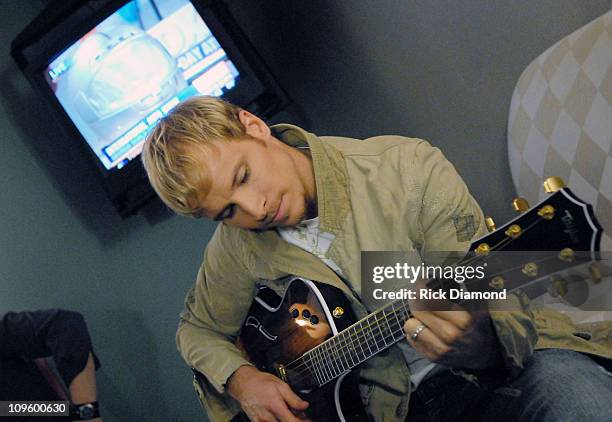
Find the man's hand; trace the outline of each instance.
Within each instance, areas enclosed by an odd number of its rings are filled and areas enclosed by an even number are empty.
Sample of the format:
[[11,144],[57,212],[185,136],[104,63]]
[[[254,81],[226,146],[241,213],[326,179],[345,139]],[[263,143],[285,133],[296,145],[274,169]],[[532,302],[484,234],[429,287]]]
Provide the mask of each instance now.
[[[482,369],[494,366],[500,359],[500,346],[493,328],[488,311],[471,312],[464,310],[442,311],[422,311],[413,311],[413,317],[407,320],[404,326],[404,331],[410,344],[420,353],[432,361],[440,363],[450,367],[472,369]],[[413,334],[418,331],[417,337],[413,340]],[[419,328],[422,324],[425,328]]]
[[262,422],[296,422],[305,420],[295,416],[308,407],[309,403],[303,400],[292,391],[288,384],[273,375],[260,371],[254,367],[246,365],[239,367],[229,379],[227,385],[228,393],[239,402],[242,408],[251,421]]

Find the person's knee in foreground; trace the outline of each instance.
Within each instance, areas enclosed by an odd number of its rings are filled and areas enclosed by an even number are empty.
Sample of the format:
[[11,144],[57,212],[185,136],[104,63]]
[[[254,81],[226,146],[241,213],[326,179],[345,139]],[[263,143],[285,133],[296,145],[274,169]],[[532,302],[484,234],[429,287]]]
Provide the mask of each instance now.
[[[424,261],[430,251],[464,252],[485,231],[483,213],[454,168],[438,150],[422,140],[387,136],[358,141],[346,138],[318,137],[290,124],[271,127],[251,113],[211,97],[197,97],[180,104],[158,123],[145,142],[142,158],[151,184],[162,200],[178,214],[222,221],[207,247],[195,286],[188,293],[177,335],[178,348],[187,363],[205,375],[202,399],[211,419],[230,419],[240,406],[252,420],[295,421],[308,406],[285,382],[252,366],[234,344],[259,282],[282,279],[291,274],[348,287],[355,295],[354,307],[363,314],[367,305],[359,294],[359,253],[363,250],[418,251]],[[526,305],[518,299],[521,305],[516,311],[501,312],[439,311],[416,310],[403,326],[408,340],[390,348],[386,355],[378,355],[360,367],[361,382],[370,393],[366,410],[373,420],[387,420],[391,414],[400,421],[407,417],[410,392],[420,390],[450,368],[472,380],[482,371],[499,371],[501,380],[531,378],[529,366],[540,337],[546,335]],[[554,334],[548,345],[611,357],[610,349],[584,343],[577,344],[570,328]]]
[[[86,420],[94,422],[100,422],[95,372],[100,365],[93,348],[86,324],[82,315],[72,311],[51,309],[28,312],[8,312],[0,318],[0,400],[23,401],[66,401],[70,403],[70,414],[65,420]],[[48,365],[46,358],[52,358],[60,378],[56,374]]]

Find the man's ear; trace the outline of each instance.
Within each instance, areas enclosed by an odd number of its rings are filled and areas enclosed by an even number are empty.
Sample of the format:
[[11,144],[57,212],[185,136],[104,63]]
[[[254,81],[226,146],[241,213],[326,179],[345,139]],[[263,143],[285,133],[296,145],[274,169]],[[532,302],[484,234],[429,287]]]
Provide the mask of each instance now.
[[239,119],[245,128],[247,134],[251,136],[262,140],[267,141],[271,134],[271,131],[267,124],[260,118],[245,110],[240,110],[238,115]]

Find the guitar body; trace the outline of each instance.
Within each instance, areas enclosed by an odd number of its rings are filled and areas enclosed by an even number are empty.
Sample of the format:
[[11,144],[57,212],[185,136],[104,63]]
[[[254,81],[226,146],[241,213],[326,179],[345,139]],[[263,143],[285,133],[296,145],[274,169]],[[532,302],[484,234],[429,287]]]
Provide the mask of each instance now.
[[320,386],[314,373],[304,365],[290,365],[295,360],[355,322],[355,319],[345,296],[339,289],[296,277],[291,280],[285,294],[282,298],[269,288],[261,288],[245,320],[237,345],[258,369],[274,374],[287,382],[298,395],[311,404],[305,413],[308,418],[314,421],[367,421],[358,390],[358,377],[355,371],[349,372],[332,381]]

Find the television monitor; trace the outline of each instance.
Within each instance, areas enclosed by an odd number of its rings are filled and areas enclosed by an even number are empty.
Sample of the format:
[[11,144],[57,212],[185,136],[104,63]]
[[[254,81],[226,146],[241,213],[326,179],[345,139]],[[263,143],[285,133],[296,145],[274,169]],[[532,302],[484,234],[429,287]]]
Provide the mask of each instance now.
[[195,95],[221,96],[236,104],[269,117],[287,104],[287,99],[221,2],[198,0],[61,0],[51,4],[13,41],[12,55],[33,86],[59,113],[63,124],[85,148],[86,153],[100,174],[105,188],[122,217],[134,213],[154,195],[138,160],[147,132],[180,101]]

